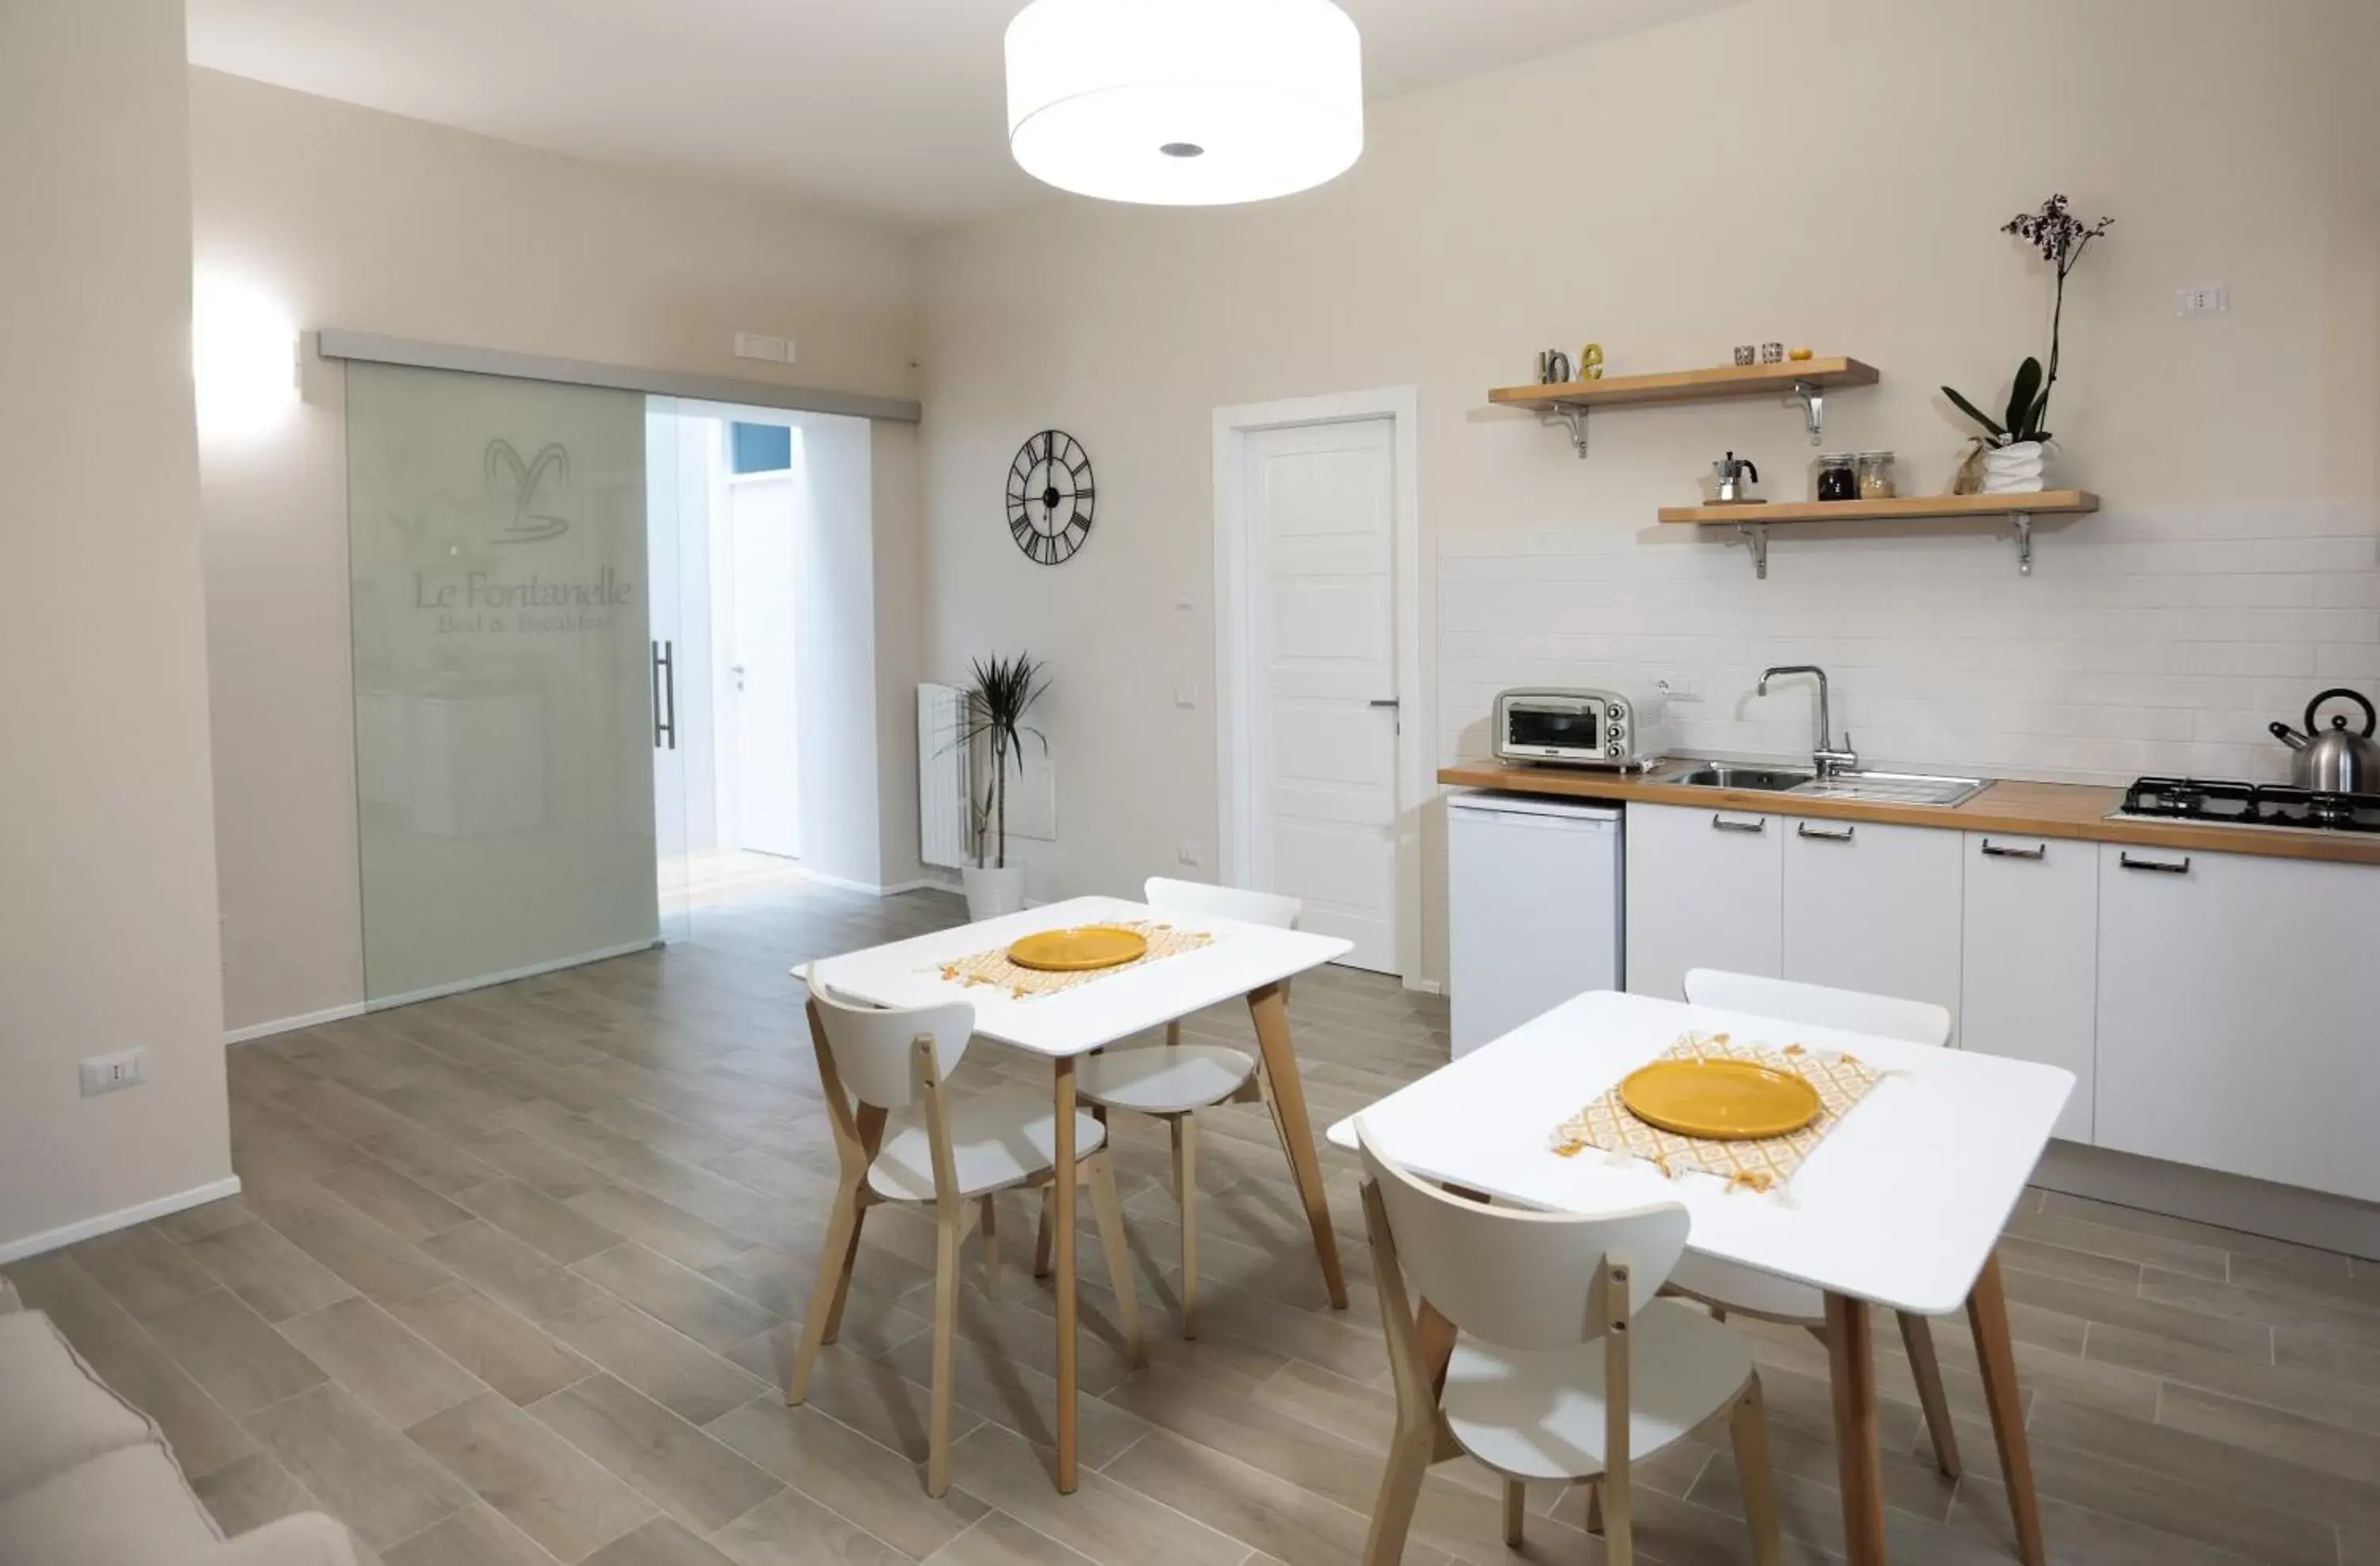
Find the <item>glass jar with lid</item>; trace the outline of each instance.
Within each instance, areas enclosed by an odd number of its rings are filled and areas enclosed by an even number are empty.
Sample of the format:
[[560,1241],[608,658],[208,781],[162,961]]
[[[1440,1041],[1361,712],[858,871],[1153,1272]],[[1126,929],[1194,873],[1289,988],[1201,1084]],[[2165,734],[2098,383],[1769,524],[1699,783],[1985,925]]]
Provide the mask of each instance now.
[[1856,459],[1857,497],[1864,500],[1889,499],[1897,496],[1894,453],[1887,450],[1859,453]]
[[1850,453],[1821,454],[1816,459],[1815,497],[1820,502],[1850,501],[1858,498],[1859,491],[1855,457]]

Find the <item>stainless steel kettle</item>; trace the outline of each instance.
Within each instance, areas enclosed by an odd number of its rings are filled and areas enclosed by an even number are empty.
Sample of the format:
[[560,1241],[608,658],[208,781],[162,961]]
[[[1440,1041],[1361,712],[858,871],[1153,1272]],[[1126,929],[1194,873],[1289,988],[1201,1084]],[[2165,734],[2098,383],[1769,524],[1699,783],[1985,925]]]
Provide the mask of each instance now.
[[[2380,793],[2380,741],[2375,741],[2375,710],[2372,701],[2354,689],[2342,687],[2323,691],[2311,701],[2303,718],[2307,733],[2300,734],[2278,721],[2269,725],[2270,732],[2293,750],[2293,783],[2301,788],[2327,793]],[[2361,708],[2363,719],[2360,732],[2350,731],[2345,714],[2333,714],[2328,728],[2318,727],[2315,713],[2326,702],[2342,698]]]
[[1756,466],[1749,459],[1738,458],[1730,449],[1723,458],[1713,464],[1716,490],[1715,499],[1718,504],[1741,504],[1750,502],[1749,484],[1760,480]]

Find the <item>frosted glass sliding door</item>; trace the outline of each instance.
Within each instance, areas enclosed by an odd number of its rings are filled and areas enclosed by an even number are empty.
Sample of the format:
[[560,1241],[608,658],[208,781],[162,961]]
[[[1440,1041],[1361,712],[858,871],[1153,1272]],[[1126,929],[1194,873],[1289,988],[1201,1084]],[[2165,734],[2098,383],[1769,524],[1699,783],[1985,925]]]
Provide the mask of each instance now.
[[662,934],[655,796],[684,794],[669,785],[669,672],[654,632],[649,512],[672,487],[648,483],[646,399],[641,394],[352,361],[347,369],[351,597],[366,993],[370,1003],[390,1004],[646,946]]

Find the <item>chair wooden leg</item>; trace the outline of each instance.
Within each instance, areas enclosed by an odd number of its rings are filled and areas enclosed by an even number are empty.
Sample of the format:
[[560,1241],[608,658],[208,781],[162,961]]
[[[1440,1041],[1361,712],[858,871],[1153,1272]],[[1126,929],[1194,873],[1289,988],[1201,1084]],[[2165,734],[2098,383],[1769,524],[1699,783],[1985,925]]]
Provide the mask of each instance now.
[[1727,1313],[1724,1307],[1714,1305],[1707,1306],[1708,1313],[1712,1320],[1723,1324],[1727,1319]]
[[987,1194],[979,1202],[979,1227],[981,1235],[985,1293],[988,1298],[997,1298],[999,1291],[1000,1259],[997,1234],[997,1209],[994,1196]]
[[1054,1187],[1045,1186],[1042,1192],[1042,1200],[1037,1236],[1033,1274],[1037,1280],[1046,1280],[1052,1275],[1052,1209],[1054,1202]]
[[933,1378],[930,1395],[927,1489],[929,1496],[941,1497],[949,1487],[948,1466],[954,1380],[954,1348],[958,1278],[963,1260],[964,1230],[954,1214],[938,1218],[937,1261],[933,1333]]
[[1178,1048],[1181,1041],[1180,1024],[1178,1020],[1166,1023],[1163,1039],[1167,1048]]
[[1400,1427],[1392,1443],[1371,1518],[1362,1566],[1399,1566],[1435,1446],[1435,1432],[1430,1422],[1401,1416]]
[[1604,1524],[1602,1506],[1602,1484],[1600,1479],[1591,1479],[1587,1481],[1588,1494],[1585,1519],[1585,1529],[1591,1534],[1600,1536],[1604,1531]]
[[798,1405],[806,1399],[807,1388],[820,1345],[832,1341],[838,1330],[841,1309],[854,1260],[859,1214],[858,1191],[848,1184],[839,1189],[832,1208],[829,1228],[820,1250],[820,1273],[806,1317],[787,1393],[788,1405]]
[[1171,1123],[1174,1182],[1179,1207],[1182,1241],[1182,1276],[1181,1292],[1182,1334],[1186,1341],[1198,1337],[1197,1299],[1197,1217],[1195,1116],[1187,1113],[1174,1117]]
[[1774,1483],[1764,1395],[1756,1372],[1740,1395],[1730,1417],[1730,1430],[1741,1491],[1751,1534],[1755,1566],[1777,1566],[1781,1555],[1781,1532]]
[[1111,1283],[1116,1292],[1119,1324],[1124,1333],[1130,1359],[1135,1366],[1147,1366],[1147,1355],[1139,1320],[1138,1303],[1118,1195],[1112,1177],[1111,1159],[1104,1148],[1085,1163],[1096,1220],[1100,1230],[1101,1247],[1107,1256]]
[[1899,1321],[1904,1347],[1912,1365],[1913,1376],[1940,1472],[1950,1478],[1959,1477],[1961,1467],[1952,1418],[1928,1320],[1922,1316],[1900,1312]]
[[1508,1477],[1503,1483],[1503,1509],[1504,1540],[1508,1548],[1519,1548],[1524,1541],[1525,1490],[1524,1482]]

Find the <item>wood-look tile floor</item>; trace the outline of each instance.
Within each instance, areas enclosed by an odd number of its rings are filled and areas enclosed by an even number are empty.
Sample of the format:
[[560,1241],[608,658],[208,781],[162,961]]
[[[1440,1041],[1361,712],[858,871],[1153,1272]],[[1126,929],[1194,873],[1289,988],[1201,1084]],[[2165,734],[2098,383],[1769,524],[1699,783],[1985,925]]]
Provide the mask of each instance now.
[[[968,1269],[951,1494],[922,1492],[931,1226],[892,1208],[870,1217],[845,1329],[805,1408],[787,1410],[781,1390],[814,1273],[833,1161],[789,965],[959,920],[955,899],[772,890],[700,913],[689,944],[260,1041],[230,1051],[234,1147],[244,1195],[7,1269],[120,1392],[158,1418],[208,1506],[234,1531],[310,1506],[336,1513],[387,1566],[592,1561],[603,1566],[1096,1562],[1108,1566],[1317,1566],[1357,1558],[1392,1411],[1350,1159],[1325,1150],[1354,1307],[1332,1313],[1264,1110],[1217,1111],[1204,1120],[1201,1341],[1174,1337],[1178,1241],[1161,1129],[1119,1116],[1115,1144],[1154,1365],[1133,1375],[1117,1354],[1095,1235],[1086,1237],[1081,1489],[1061,1498],[1047,1478],[1054,1351],[1048,1293],[1029,1278],[1030,1209],[1011,1206],[1002,1297]],[[2380,1267],[2051,1194],[2032,1194],[2002,1250],[2051,1555],[2061,1563],[2367,1565],[2380,1561]],[[1968,1476],[1935,1473],[1897,1332],[1881,1327],[1890,1544],[1896,1562],[2000,1562],[2014,1559],[1973,1354],[1961,1323],[1937,1327]],[[1446,1059],[1444,1005],[1336,968],[1299,979],[1291,1007],[1312,1111],[1322,1125]],[[1757,1329],[1792,1560],[1831,1560],[1840,1540],[1823,1353],[1803,1334]],[[1725,1439],[1693,1439],[1640,1470],[1640,1550],[1672,1566],[1750,1559]],[[1504,1560],[1494,1483],[1461,1461],[1433,1473],[1407,1560]],[[1578,1491],[1537,1493],[1524,1559],[1597,1561]],[[1047,1083],[1047,1068],[979,1045],[961,1083]],[[1245,1008],[1195,1018],[1194,1034],[1249,1040]]]

